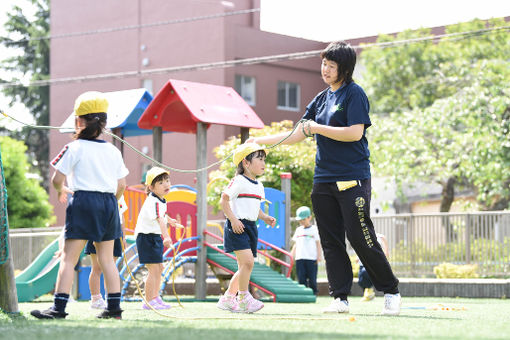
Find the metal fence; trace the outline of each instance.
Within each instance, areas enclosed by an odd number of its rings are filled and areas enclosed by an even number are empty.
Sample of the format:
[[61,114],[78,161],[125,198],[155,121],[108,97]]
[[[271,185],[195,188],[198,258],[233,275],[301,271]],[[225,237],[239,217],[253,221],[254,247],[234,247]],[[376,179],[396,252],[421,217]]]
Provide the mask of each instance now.
[[61,234],[62,227],[51,227],[49,228],[29,228],[9,229],[10,239],[10,249],[12,253],[14,268],[16,272],[24,269],[39,255],[41,251]]
[[[402,277],[434,277],[434,267],[442,263],[465,264],[474,264],[478,266],[477,272],[482,277],[510,277],[510,211],[492,212],[417,214],[381,215],[372,217],[376,231],[385,235],[388,241],[390,253],[389,260],[397,276]],[[52,228],[16,229],[10,229],[10,238],[15,270],[22,270],[27,267],[44,248],[60,234],[62,227]]]
[[390,251],[389,259],[396,274],[405,277],[434,277],[433,268],[441,263],[466,264],[476,264],[478,274],[482,277],[508,277],[510,273],[510,211],[499,211],[497,212],[448,213],[422,214],[404,214],[372,217],[376,232],[384,234],[388,240]]

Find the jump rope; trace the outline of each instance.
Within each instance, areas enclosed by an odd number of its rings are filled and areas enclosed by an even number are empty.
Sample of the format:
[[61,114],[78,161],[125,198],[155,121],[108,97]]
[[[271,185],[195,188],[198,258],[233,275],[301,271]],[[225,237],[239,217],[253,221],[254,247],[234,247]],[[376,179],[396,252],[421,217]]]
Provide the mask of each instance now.
[[[155,313],[165,318],[183,320],[210,320],[221,319],[244,320],[252,320],[255,318],[245,318],[238,316],[224,317],[194,317],[176,316],[163,313],[153,307],[146,299],[138,283],[131,270],[126,258],[124,243],[121,242],[122,251],[126,268],[131,278],[135,283],[138,292],[146,305]],[[207,170],[212,167],[222,163],[232,157],[233,152],[223,159],[213,163],[206,167],[198,169],[188,170],[179,169],[168,166],[148,156],[142,152],[125,140],[104,128],[103,133],[112,137],[127,146],[136,153],[146,159],[164,169],[176,172],[191,173],[195,173]],[[286,136],[276,143],[267,147],[266,149],[271,149],[276,147],[281,144],[291,136],[297,128],[301,125],[302,131],[306,138],[314,136],[310,131],[310,120],[301,119],[296,123],[291,131]],[[355,321],[355,317],[336,317],[332,318],[320,317],[322,318],[306,317],[264,316],[261,320],[331,320],[335,321],[342,320]],[[52,129],[56,130],[65,129],[74,129],[72,128],[49,126],[31,124],[23,122],[0,110],[2,115],[18,123],[31,128],[38,129]],[[185,233],[183,232],[181,237],[178,242],[177,249],[172,245],[173,250],[172,265],[174,268],[172,275],[172,284],[173,292],[177,299],[179,306],[184,308],[181,303],[175,291],[175,259],[184,238]],[[177,223],[177,228],[183,228],[185,227]]]

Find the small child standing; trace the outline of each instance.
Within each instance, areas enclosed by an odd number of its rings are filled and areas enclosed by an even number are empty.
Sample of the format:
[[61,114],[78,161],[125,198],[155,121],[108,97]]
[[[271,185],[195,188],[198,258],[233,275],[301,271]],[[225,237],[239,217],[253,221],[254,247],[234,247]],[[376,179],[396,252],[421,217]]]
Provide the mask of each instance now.
[[264,213],[260,208],[261,201],[265,198],[263,185],[256,178],[264,173],[265,167],[266,150],[255,143],[247,143],[239,146],[234,152],[233,161],[237,167],[236,174],[222,194],[220,202],[223,212],[227,218],[224,230],[224,251],[229,252],[234,252],[237,259],[238,269],[231,279],[227,290],[217,303],[218,308],[234,312],[247,313],[253,313],[264,307],[263,303],[252,296],[248,290],[249,283],[254,264],[254,259],[257,255],[258,232],[256,224],[257,219],[262,219],[265,223],[274,227],[276,223],[276,219]]
[[157,167],[153,167],[147,173],[145,182],[147,195],[139,214],[135,230],[136,245],[138,250],[139,258],[139,262],[147,267],[148,273],[145,283],[145,298],[149,305],[143,303],[142,308],[147,310],[152,309],[168,309],[172,307],[163,301],[159,294],[159,290],[161,283],[161,277],[163,270],[163,256],[164,246],[169,247],[173,245],[167,229],[168,222],[175,227],[177,226],[175,220],[166,215],[167,211],[167,205],[164,196],[170,191],[171,185],[169,172],[164,169]]
[[317,278],[318,264],[321,258],[321,251],[320,240],[317,226],[311,224],[312,218],[310,208],[303,206],[296,210],[296,220],[299,220],[300,225],[296,230],[292,239],[295,242],[291,250],[292,255],[295,260],[298,279],[298,282],[312,289],[316,296],[318,292],[317,285]]

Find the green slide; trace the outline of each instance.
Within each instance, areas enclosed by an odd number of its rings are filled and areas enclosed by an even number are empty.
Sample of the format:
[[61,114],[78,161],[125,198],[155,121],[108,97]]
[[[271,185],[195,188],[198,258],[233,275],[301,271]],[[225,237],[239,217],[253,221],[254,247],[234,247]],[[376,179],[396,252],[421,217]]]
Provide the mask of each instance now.
[[[312,289],[306,287],[275,271],[269,267],[255,262],[250,281],[275,294],[276,298],[276,302],[288,302],[301,303],[314,302],[316,301],[316,297],[313,293]],[[237,271],[237,262],[229,257],[207,246],[207,255],[208,263],[214,266],[220,266],[235,272]]]
[[45,248],[29,266],[15,278],[18,298],[18,302],[30,302],[38,297],[54,290],[60,262],[60,259],[54,257],[54,253],[58,250],[58,238],[57,238]]

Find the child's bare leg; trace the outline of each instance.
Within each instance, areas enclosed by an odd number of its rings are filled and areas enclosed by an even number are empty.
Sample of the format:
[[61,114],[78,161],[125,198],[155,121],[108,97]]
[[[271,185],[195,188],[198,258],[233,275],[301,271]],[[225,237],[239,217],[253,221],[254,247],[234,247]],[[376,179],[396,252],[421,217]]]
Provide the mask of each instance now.
[[101,294],[100,291],[100,279],[102,272],[98,259],[96,254],[90,254],[91,260],[91,271],[89,277],[89,287],[91,296],[93,297]]
[[79,259],[80,254],[87,240],[67,239],[64,242],[64,247],[61,262],[58,273],[55,292],[60,293],[68,294],[70,293],[74,277],[74,269]]
[[236,251],[235,252],[237,258],[238,266],[238,292],[244,292],[248,291],[249,282],[251,274],[254,264],[254,258],[251,249],[246,249],[242,250]]
[[229,285],[226,292],[227,293],[231,295],[236,295],[239,290],[239,269],[238,271],[234,273],[229,283]]
[[146,264],[147,270],[148,268],[148,273],[147,278],[145,284],[145,295],[148,302],[158,297],[159,295],[159,291],[161,279],[162,268],[162,264],[158,263],[154,263],[150,264]]
[[113,254],[114,241],[112,239],[111,241],[95,242],[95,244],[98,260],[104,276],[106,289],[108,293],[120,293],[120,282],[118,269],[115,265]]

